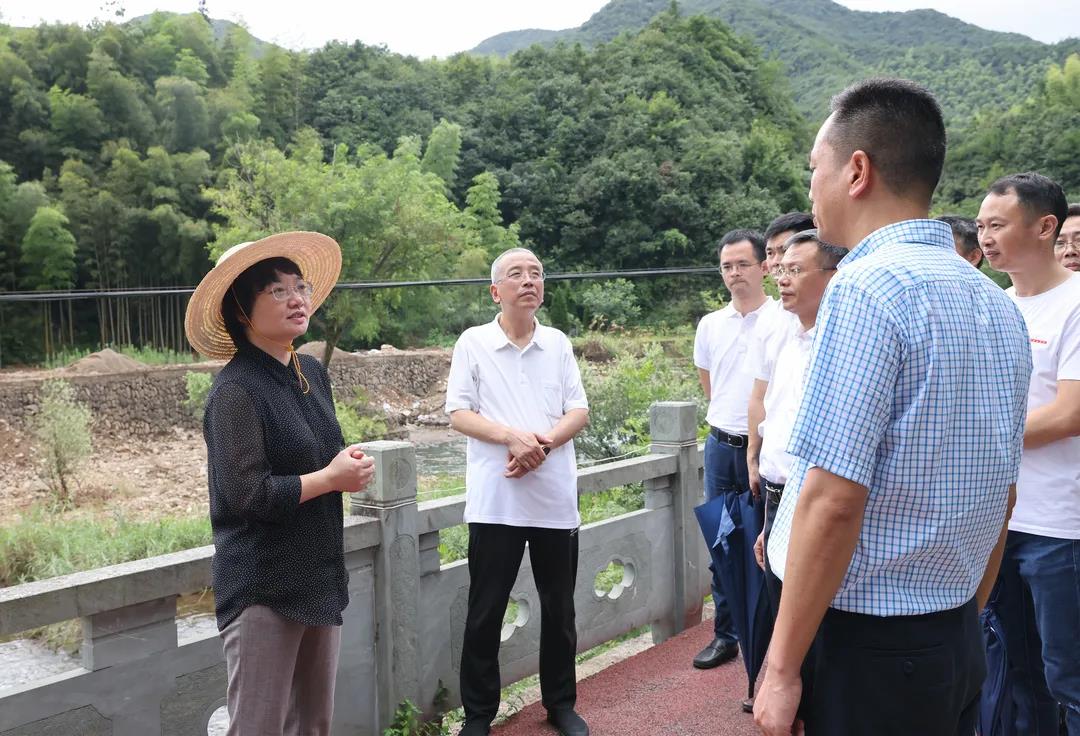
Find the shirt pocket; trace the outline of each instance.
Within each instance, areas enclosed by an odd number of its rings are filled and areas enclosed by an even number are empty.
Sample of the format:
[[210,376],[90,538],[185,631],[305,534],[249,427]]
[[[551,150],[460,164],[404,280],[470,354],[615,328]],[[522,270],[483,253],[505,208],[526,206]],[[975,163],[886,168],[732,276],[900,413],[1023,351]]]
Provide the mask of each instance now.
[[562,388],[561,384],[544,382],[542,385],[542,390],[545,413],[552,419],[558,421],[563,415],[563,403]]

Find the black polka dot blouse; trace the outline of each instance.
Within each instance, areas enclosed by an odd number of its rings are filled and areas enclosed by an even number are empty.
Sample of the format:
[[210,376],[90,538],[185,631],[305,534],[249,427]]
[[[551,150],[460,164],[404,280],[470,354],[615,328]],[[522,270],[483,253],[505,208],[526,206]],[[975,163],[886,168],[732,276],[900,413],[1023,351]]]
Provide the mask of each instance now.
[[329,493],[300,504],[301,482],[298,476],[324,468],[345,445],[335,414],[329,378],[319,360],[301,354],[301,368],[311,387],[304,395],[295,371],[254,346],[245,345],[216,376],[208,398],[204,420],[204,435],[207,446],[210,515],[215,549],[212,570],[218,628],[223,629],[250,605],[265,605],[290,620],[313,626],[342,624],[341,612],[348,603],[347,576],[343,556],[343,507],[340,493]]

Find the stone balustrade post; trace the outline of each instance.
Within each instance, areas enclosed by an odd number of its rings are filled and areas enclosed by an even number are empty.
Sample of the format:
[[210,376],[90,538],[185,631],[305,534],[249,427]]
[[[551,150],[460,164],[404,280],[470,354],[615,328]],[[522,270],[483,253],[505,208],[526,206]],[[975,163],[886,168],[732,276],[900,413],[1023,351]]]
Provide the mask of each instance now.
[[101,715],[110,720],[114,736],[139,736],[150,733],[159,733],[161,729],[160,702],[175,685],[174,678],[155,669],[156,655],[176,649],[178,644],[176,624],[176,594],[81,618],[83,638],[81,649],[82,666],[87,670],[96,671],[111,668],[117,672],[115,694],[95,704]]
[[709,574],[705,548],[693,509],[703,501],[703,484],[697,444],[697,406],[691,402],[656,402],[650,408],[651,453],[674,455],[677,460],[677,472],[671,477],[646,484],[646,508],[659,508],[670,505],[672,509],[673,581],[673,595],[667,615],[652,624],[653,641],[658,643],[700,622],[702,617],[703,591]]
[[363,450],[375,460],[375,477],[367,491],[351,495],[351,513],[377,518],[381,529],[381,542],[374,554],[375,591],[374,610],[376,652],[376,708],[379,733],[391,723],[395,709],[407,699],[424,711],[426,705],[420,702],[419,601],[420,568],[415,447],[407,442],[379,441],[364,444]]

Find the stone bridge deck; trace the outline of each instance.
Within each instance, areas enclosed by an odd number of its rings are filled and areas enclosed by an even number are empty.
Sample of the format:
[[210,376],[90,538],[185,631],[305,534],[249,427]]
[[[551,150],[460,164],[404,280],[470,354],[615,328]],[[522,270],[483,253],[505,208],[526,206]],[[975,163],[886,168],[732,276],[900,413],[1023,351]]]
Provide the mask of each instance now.
[[[592,736],[752,736],[758,733],[751,716],[741,711],[740,703],[746,692],[745,670],[738,659],[712,670],[703,671],[692,668],[691,659],[712,636],[712,621],[707,621],[649,649],[613,665],[580,682],[578,688],[578,712],[589,722]],[[545,722],[545,708],[538,702],[526,707],[492,731],[497,736],[543,736],[557,732]]]

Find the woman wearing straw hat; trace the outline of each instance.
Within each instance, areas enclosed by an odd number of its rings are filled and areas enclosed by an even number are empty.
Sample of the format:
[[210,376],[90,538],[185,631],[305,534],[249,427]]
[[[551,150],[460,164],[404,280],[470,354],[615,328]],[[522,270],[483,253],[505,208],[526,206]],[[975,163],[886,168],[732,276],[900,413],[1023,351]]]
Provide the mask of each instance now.
[[310,317],[329,294],[340,272],[341,258],[337,242],[319,233],[291,232],[236,246],[225,252],[195,290],[186,312],[185,327],[189,342],[206,357],[230,360],[215,378],[207,403],[203,428],[208,452],[210,512],[215,547],[212,574],[217,619],[227,663],[229,734],[329,734],[343,610],[348,603],[347,576],[343,558],[343,511],[340,493],[364,490],[374,474],[373,462],[354,445],[346,448],[336,419],[328,374],[316,359],[295,353],[292,342],[306,333]]

